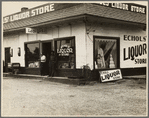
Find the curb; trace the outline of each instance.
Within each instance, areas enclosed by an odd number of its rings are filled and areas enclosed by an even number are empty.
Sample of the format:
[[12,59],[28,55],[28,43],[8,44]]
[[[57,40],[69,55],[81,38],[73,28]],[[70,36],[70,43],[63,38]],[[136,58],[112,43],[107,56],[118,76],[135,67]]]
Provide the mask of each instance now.
[[137,75],[133,76],[123,76],[123,79],[147,79],[146,76],[147,75]]
[[[3,77],[8,77],[17,78],[32,79],[37,79],[45,81],[56,82],[64,84],[77,85],[93,85],[97,83],[99,82],[97,81],[91,81],[81,78],[82,79],[74,78],[58,77],[51,77],[53,78],[44,76],[36,75],[32,75],[20,74],[4,73],[3,72]],[[146,75],[137,75],[139,76],[135,75],[137,76],[124,76],[121,78],[126,79],[132,79],[136,80],[141,79],[146,79]]]
[[83,79],[71,79],[63,77],[64,78],[60,77],[62,78],[58,77],[54,77],[50,78],[52,77],[40,76],[35,76],[37,75],[33,76],[31,75],[27,75],[15,74],[17,75],[13,74],[9,73],[10,74],[6,73],[8,74],[3,74],[3,77],[8,77],[17,78],[32,79],[38,79],[46,81],[55,82],[66,84],[74,85],[78,85],[85,84],[87,80]]

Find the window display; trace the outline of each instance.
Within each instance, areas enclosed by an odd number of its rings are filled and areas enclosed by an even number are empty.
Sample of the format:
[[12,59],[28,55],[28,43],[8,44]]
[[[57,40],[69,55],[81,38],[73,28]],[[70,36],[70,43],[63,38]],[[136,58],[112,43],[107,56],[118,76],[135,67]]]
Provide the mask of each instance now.
[[72,39],[64,39],[56,41],[56,45],[57,57],[57,61],[58,65],[57,65],[59,69],[74,69],[75,67],[75,44],[74,39],[70,38]]
[[113,68],[117,68],[117,40],[115,39],[107,39],[99,38],[95,38],[95,54],[94,52],[95,56],[94,54],[95,65],[95,69],[100,69]]
[[30,44],[26,44],[25,47],[25,52],[26,56],[25,54],[26,58],[26,60],[25,58],[26,62],[26,67],[35,68],[39,68],[40,63],[39,58],[39,43],[32,43]]

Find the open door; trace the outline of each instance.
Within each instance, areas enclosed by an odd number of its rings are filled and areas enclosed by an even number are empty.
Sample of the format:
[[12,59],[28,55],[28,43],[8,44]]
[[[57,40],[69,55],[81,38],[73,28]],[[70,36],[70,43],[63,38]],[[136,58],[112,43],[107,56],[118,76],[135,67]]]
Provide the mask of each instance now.
[[42,43],[42,55],[43,53],[46,57],[46,66],[44,67],[44,71],[47,76],[49,73],[49,62],[51,51],[51,42],[44,42],[46,43]]
[[4,71],[6,72],[10,71],[8,69],[8,63],[12,62],[11,61],[10,54],[10,46],[9,48],[5,48],[5,67]]

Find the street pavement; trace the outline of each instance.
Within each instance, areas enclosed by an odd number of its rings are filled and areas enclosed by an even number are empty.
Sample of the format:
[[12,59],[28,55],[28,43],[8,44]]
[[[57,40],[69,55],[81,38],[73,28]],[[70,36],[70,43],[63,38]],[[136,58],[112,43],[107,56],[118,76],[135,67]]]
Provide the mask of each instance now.
[[55,82],[45,81],[41,79],[28,79],[20,78],[4,77],[2,81],[2,106],[1,104],[2,113],[1,111],[2,116],[12,116],[16,117],[16,116],[20,117],[34,116],[38,117],[39,116],[65,116],[63,117],[70,116],[76,116],[74,117],[83,116],[139,116],[146,116],[148,111],[147,106],[147,94],[146,79],[123,79],[115,82],[99,83],[95,82],[91,84],[85,85],[73,85],[57,83]]

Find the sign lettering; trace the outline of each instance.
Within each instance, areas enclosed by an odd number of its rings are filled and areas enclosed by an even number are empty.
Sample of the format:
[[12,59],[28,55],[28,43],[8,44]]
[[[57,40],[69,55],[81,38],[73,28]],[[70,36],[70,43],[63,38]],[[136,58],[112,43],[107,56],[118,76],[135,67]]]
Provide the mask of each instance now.
[[[147,54],[147,46],[145,42],[144,44],[140,45],[142,44],[130,47],[126,48],[128,49],[124,48],[124,60],[125,60],[129,59],[134,60],[135,57],[141,56],[145,54]],[[128,51],[126,54],[126,49]],[[126,55],[127,55],[127,56],[126,57]]]
[[[133,46],[127,47],[128,48],[123,48],[123,55],[124,53],[123,58],[124,61],[129,60],[135,61],[135,64],[145,64],[147,63],[147,59],[145,58],[138,58],[136,57],[140,57],[147,54],[147,45],[148,44],[145,43],[141,44]],[[146,42],[146,38],[148,37],[145,36],[143,37],[139,36],[125,35],[124,36],[124,41],[135,41]]]
[[51,4],[47,5],[33,9],[25,12],[23,12],[16,14],[8,16],[3,18],[3,22],[5,23],[14,21],[27,18],[31,17],[45,13],[46,13],[56,10],[54,8],[54,4]]
[[116,80],[122,79],[122,75],[120,69],[116,69],[114,70],[101,71],[99,72],[100,74],[100,78],[102,82],[104,82]]
[[139,4],[127,3],[100,3],[100,4],[105,6],[114,8],[128,11],[139,13],[146,14],[146,6],[138,5]]
[[60,49],[57,49],[57,54],[58,52],[59,56],[69,56],[69,53],[73,53],[73,48],[71,48],[71,47],[66,45],[62,45]]
[[139,36],[128,35],[124,35],[124,40],[127,41],[138,41],[145,42],[146,40],[146,36],[143,37]]

